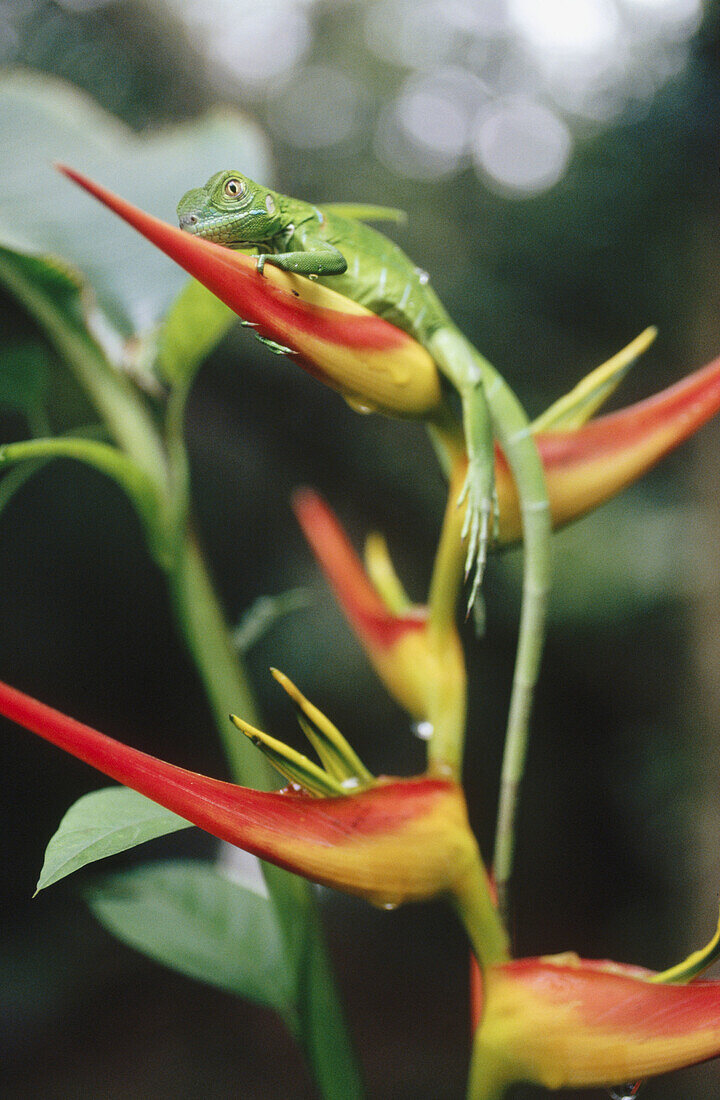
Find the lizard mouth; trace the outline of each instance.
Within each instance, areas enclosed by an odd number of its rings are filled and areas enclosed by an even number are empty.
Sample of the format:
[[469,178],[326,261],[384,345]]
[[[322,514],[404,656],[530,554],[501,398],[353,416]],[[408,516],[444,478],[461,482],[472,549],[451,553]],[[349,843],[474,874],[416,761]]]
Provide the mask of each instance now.
[[232,230],[232,226],[223,219],[201,219],[197,214],[189,213],[182,215],[179,219],[179,225],[180,229],[194,236],[220,244],[233,247],[249,247],[247,243],[238,238]]

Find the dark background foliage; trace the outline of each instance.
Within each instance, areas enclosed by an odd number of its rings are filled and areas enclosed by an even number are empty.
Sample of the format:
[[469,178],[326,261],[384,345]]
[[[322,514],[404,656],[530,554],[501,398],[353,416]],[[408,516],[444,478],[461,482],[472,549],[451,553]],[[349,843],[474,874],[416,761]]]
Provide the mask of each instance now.
[[[522,28],[523,5],[485,1],[446,6],[406,3],[276,3],[283,33],[265,43],[249,5],[207,5],[206,22],[230,20],[224,56],[191,3],[0,3],[1,60],[62,76],[139,130],[194,116],[216,101],[242,107],[269,135],[277,188],[313,199],[374,201],[405,207],[411,218],[397,238],[427,271],[458,322],[505,374],[534,414],[651,322],[661,338],[622,388],[623,402],[654,392],[720,351],[718,135],[720,131],[720,26],[715,3],[699,15],[653,36],[650,4],[632,34],[618,38],[603,89],[577,81],[560,95]],[[666,966],[708,938],[716,918],[720,870],[720,579],[720,428],[716,422],[624,497],[557,538],[557,579],[520,824],[515,899],[517,950],[527,954],[563,951]],[[191,399],[188,433],[200,529],[231,622],[259,595],[307,584],[313,605],[285,619],[251,654],[250,665],[272,731],[292,738],[292,716],[266,671],[270,662],[284,669],[345,731],[375,771],[413,772],[423,754],[403,715],[385,698],[324,588],[290,515],[288,496],[299,483],[319,487],[359,542],[369,528],[383,529],[413,596],[423,596],[443,502],[443,484],[421,427],[356,416],[340,400],[235,329],[203,368]],[[163,970],[118,944],[92,922],[71,880],[30,902],[46,841],[71,800],[102,781],[86,768],[10,727],[4,728],[1,1076],[7,1097],[312,1097],[299,1057],[273,1016]],[[4,678],[108,732],[190,767],[222,775],[223,764],[200,686],[170,619],[164,585],[148,558],[134,514],[112,486],[76,465],[57,463],[28,485],[0,521],[1,663]],[[371,1096],[383,1099],[461,1097],[467,1058],[465,943],[450,913],[439,905],[378,914],[361,904],[325,893],[327,927]],[[467,779],[478,836],[489,852],[518,610],[516,554],[487,569],[487,639],[465,632],[472,686]],[[521,191],[489,172],[480,130],[456,137],[471,109],[487,118],[506,95],[543,105],[562,152],[553,187],[526,180]],[[647,1097],[717,1096],[717,1069],[705,1067],[647,1086]],[[12,299],[0,301],[2,333],[23,348],[40,340]],[[210,850],[206,839],[182,834],[157,850]],[[26,435],[23,418],[9,413],[0,420],[3,441]],[[597,4],[587,11],[626,13],[643,4]],[[69,382],[57,400],[79,401]],[[168,194],[166,217],[171,220],[178,195]]]

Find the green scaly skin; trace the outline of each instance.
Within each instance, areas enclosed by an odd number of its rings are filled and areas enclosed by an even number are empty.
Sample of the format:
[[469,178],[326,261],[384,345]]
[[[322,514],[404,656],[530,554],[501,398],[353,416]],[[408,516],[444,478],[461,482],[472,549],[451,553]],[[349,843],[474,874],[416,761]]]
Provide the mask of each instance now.
[[510,872],[515,797],[523,766],[532,693],[537,678],[544,633],[545,606],[549,579],[550,517],[544,478],[525,412],[504,380],[455,326],[421,270],[392,241],[359,220],[401,220],[400,212],[381,207],[335,204],[318,207],[265,188],[233,170],[214,174],[204,187],[186,192],[178,206],[179,224],[184,230],[228,247],[256,252],[258,273],[268,264],[318,280],[407,332],[429,351],[438,367],[460,395],[469,471],[460,498],[466,508],[463,537],[467,539],[466,572],[474,571],[469,607],[475,599],[484,567],[494,506],[494,435],[500,441],[517,485],[523,516],[525,551],[524,591],[517,662],[510,710],[495,872],[502,887]]

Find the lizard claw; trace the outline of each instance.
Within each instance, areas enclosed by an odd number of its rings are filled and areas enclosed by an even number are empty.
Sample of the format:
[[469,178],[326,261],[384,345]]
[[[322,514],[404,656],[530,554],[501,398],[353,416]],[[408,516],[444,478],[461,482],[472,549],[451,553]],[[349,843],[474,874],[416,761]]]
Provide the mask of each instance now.
[[465,562],[465,582],[473,573],[467,608],[468,616],[477,598],[485,568],[491,535],[491,520],[493,532],[497,522],[497,505],[494,493],[490,495],[483,492],[482,481],[473,470],[471,464],[458,500],[458,506],[466,505],[460,539],[467,542]]

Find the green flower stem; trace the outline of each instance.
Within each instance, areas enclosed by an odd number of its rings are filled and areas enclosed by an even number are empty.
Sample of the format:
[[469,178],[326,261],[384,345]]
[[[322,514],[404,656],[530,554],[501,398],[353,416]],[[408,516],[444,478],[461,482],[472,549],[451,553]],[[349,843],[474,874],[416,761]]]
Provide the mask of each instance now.
[[[456,886],[453,901],[469,937],[484,980],[488,968],[508,961],[510,957],[509,937],[493,898],[489,880],[478,854],[477,864],[469,869],[463,882]],[[474,1040],[467,1094],[467,1100],[500,1100],[504,1096],[507,1078],[506,1068],[497,1063],[490,1052],[484,1050],[480,1041],[481,1025],[477,1030]]]
[[440,538],[433,567],[428,600],[429,628],[432,633],[442,635],[454,629],[458,599],[463,581],[465,555],[461,537],[464,516],[462,508],[458,508],[457,501],[464,483],[467,466],[464,448],[458,449],[456,438],[437,431],[435,438],[442,442],[444,453],[449,459],[448,482],[448,499]]
[[468,934],[474,952],[482,972],[486,971],[488,967],[508,961],[510,957],[510,942],[503,920],[494,902],[487,873],[478,853],[477,861],[468,871],[463,881],[455,886],[453,897],[455,906]]
[[464,512],[456,506],[464,482],[467,463],[462,436],[455,421],[448,418],[447,423],[433,425],[432,437],[449,483],[447,504],[432,573],[428,599],[428,644],[436,656],[436,683],[428,719],[433,727],[433,734],[428,743],[428,763],[432,768],[450,768],[457,781],[461,778],[467,715],[467,676],[464,655],[456,626],[457,602],[462,587],[465,557],[461,536]]
[[502,1100],[509,1085],[507,1078],[507,1066],[488,1050],[484,1049],[481,1039],[481,1027],[479,1027],[474,1042],[467,1088],[467,1100]]
[[230,710],[235,710],[253,724],[259,724],[259,717],[252,693],[241,666],[233,650],[221,610],[194,534],[188,532],[174,566],[168,575],[176,617],[204,685],[234,780],[263,790],[272,788],[274,773],[263,757],[245,737],[239,734],[228,718]]

